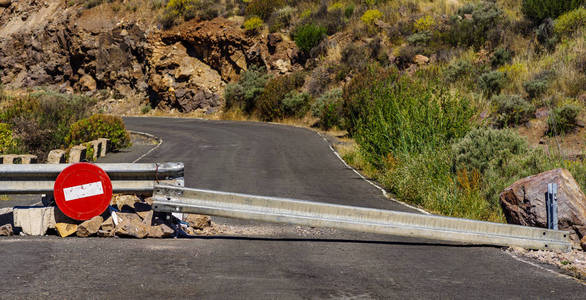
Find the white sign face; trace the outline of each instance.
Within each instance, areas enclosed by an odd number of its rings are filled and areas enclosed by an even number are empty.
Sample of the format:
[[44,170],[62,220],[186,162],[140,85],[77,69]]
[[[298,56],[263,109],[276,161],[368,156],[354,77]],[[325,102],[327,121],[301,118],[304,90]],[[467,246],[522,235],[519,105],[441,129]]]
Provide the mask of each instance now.
[[99,180],[98,182],[96,182],[75,186],[63,189],[64,193],[65,201],[69,201],[99,195],[104,194],[102,184]]

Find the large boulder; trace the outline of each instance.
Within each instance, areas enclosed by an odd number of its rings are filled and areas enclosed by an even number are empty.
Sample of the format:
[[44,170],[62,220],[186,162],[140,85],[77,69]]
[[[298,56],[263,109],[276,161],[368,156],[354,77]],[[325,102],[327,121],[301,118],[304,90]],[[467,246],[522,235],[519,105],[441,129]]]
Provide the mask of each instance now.
[[582,237],[582,233],[578,229],[586,225],[586,197],[569,171],[565,169],[556,169],[518,180],[502,192],[500,196],[500,202],[508,223],[537,227],[547,228],[547,217],[545,201],[548,183],[556,183],[558,186],[558,226],[560,230],[570,230],[573,239],[578,240]]

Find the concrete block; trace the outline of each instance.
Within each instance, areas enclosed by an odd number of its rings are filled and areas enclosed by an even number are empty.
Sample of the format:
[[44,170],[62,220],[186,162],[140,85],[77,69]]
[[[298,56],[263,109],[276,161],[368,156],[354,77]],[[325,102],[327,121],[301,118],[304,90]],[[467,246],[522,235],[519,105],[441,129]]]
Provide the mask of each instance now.
[[36,164],[38,159],[36,155],[20,155],[22,159],[21,163],[24,164]]
[[8,154],[10,155],[0,155],[0,159],[3,165],[4,164],[14,164],[14,161],[16,157],[16,155],[12,155]]
[[22,233],[26,235],[37,236],[45,235],[49,228],[55,228],[54,207],[32,207],[28,208],[16,208],[13,210],[14,226],[22,228]]
[[108,149],[109,143],[110,140],[105,138],[100,138],[96,140],[101,143],[101,146],[100,157],[105,157],[107,153]]
[[102,144],[100,141],[96,140],[93,141],[88,142],[88,144],[90,144],[94,151],[93,152],[93,156],[92,158],[94,162],[95,160],[96,162],[97,158],[101,157],[101,150]]
[[69,153],[69,163],[76,163],[86,159],[86,147],[81,145],[76,146],[72,147]]
[[66,163],[65,154],[66,152],[63,150],[58,149],[54,150],[51,150],[48,155],[47,162],[49,164],[55,164]]

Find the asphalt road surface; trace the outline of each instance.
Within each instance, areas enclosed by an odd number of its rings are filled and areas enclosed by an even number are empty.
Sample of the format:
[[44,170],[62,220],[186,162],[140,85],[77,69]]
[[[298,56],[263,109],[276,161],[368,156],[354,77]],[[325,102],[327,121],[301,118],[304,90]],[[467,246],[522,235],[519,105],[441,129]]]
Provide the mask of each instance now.
[[[529,298],[586,299],[586,287],[577,281],[514,259],[502,249],[490,247],[475,247],[441,244],[431,241],[324,229],[214,218],[224,234],[206,238],[154,240],[54,238],[0,238],[0,298],[136,298],[149,297],[182,298],[249,299],[348,298],[352,299],[389,298],[401,299],[408,298]],[[225,191],[294,198],[386,209],[409,211],[406,207],[383,197],[380,192],[343,165],[320,136],[308,130],[270,124],[158,118],[127,118],[126,122],[129,129],[147,132],[163,138],[163,144],[140,161],[145,162],[183,161],[186,168],[186,186]],[[133,155],[126,153],[119,158],[127,161]]]

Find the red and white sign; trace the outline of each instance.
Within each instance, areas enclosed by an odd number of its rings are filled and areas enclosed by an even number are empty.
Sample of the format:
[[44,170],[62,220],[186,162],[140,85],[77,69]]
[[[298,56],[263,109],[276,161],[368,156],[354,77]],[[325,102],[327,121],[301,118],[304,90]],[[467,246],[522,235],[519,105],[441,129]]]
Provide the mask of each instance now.
[[63,213],[69,217],[78,220],[88,220],[103,213],[109,205],[112,195],[112,185],[110,179],[104,170],[93,164],[87,163],[77,163],[66,168],[60,173],[54,185],[54,196],[56,204]]

